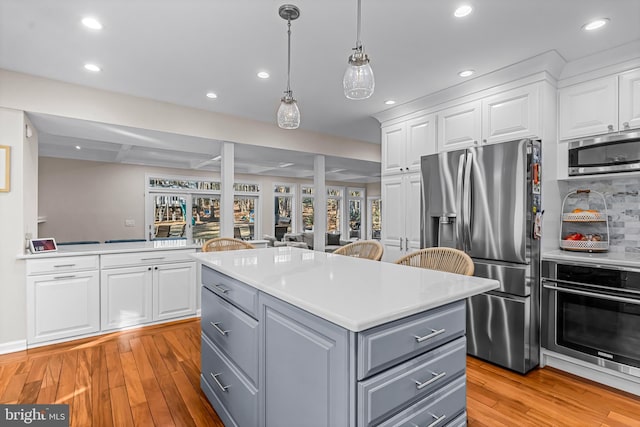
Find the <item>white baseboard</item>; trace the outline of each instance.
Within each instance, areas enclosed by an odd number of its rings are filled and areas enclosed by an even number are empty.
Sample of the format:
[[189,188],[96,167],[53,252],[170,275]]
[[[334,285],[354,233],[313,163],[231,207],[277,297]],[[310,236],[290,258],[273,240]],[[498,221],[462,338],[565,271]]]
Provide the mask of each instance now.
[[27,343],[26,339],[24,340],[20,340],[4,343],[0,343],[0,354],[4,354],[22,351],[27,349]]

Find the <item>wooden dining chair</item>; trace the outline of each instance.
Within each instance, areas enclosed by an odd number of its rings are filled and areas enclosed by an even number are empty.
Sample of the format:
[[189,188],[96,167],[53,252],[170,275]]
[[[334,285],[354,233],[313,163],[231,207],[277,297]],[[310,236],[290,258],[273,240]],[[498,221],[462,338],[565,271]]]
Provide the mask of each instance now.
[[223,237],[219,237],[208,240],[203,244],[202,249],[203,253],[204,252],[226,251],[230,250],[251,249],[255,249],[255,246],[247,242],[238,239],[232,238]]
[[409,254],[399,259],[394,263],[398,264],[436,270],[471,276],[474,274],[474,265],[472,259],[464,252],[457,249],[445,247],[433,247],[419,250]]
[[383,252],[383,247],[381,243],[375,240],[364,240],[360,241],[356,241],[340,247],[333,252],[335,254],[368,259],[378,261],[382,258]]

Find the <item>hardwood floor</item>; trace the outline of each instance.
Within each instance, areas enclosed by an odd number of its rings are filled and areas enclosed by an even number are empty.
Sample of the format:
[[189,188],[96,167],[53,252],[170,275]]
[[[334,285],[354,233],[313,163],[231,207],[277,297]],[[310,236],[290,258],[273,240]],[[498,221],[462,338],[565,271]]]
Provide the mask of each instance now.
[[[200,328],[198,318],[117,333],[0,356],[0,403],[69,403],[72,426],[223,426],[201,391],[199,383],[200,355]],[[469,427],[498,426],[640,426],[640,397],[602,386],[550,368],[536,370],[524,377],[473,358],[467,358]]]

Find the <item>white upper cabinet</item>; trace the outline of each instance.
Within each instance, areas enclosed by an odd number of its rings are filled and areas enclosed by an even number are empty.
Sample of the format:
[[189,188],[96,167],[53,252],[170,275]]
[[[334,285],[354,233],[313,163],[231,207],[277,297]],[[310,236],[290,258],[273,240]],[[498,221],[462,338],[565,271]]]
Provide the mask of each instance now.
[[449,151],[464,148],[478,144],[481,139],[481,101],[478,100],[442,110],[437,113],[438,120],[437,143],[438,152]]
[[618,130],[618,76],[610,76],[564,88],[559,91],[559,136],[561,140],[606,133]]
[[483,143],[489,144],[531,137],[540,137],[542,131],[539,104],[539,85],[529,85],[487,97],[482,100],[482,123]]
[[387,126],[382,128],[382,174],[394,174],[412,171],[416,171],[420,169],[420,158],[424,155],[436,153],[435,134],[435,120],[432,114],[420,116],[397,124]]
[[619,83],[620,87],[619,108],[619,129],[623,131],[629,129],[640,128],[640,69],[621,74]]

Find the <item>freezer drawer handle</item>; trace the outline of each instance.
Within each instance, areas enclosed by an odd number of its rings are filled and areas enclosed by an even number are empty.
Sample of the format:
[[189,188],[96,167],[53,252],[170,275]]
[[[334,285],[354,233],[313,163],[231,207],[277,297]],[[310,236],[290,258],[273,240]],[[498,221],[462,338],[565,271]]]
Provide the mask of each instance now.
[[438,425],[443,421],[445,420],[446,416],[444,413],[441,417],[439,417],[433,414],[429,414],[435,419],[435,421],[427,426],[428,427],[434,427]]
[[213,326],[220,334],[224,336],[228,336],[228,332],[229,334],[230,330],[224,330],[217,326],[221,324],[221,322],[215,322],[217,323],[211,322],[210,321],[211,326]]
[[432,333],[421,337],[419,336],[413,336],[416,340],[416,342],[420,343],[443,333],[447,330],[443,328],[443,329],[438,330],[432,329],[431,330]]
[[224,287],[220,285],[215,284],[214,287],[224,294],[227,294],[229,291],[229,289]]
[[442,378],[446,376],[446,372],[442,372],[438,374],[439,373],[432,372],[433,378],[427,381],[421,383],[420,381],[414,380],[416,387],[417,390],[420,390],[432,384]]
[[221,375],[221,373],[217,373],[217,374],[210,373],[211,376],[215,382],[222,391],[223,392],[228,392],[229,385],[225,386],[219,381],[217,377],[220,375]]

